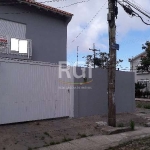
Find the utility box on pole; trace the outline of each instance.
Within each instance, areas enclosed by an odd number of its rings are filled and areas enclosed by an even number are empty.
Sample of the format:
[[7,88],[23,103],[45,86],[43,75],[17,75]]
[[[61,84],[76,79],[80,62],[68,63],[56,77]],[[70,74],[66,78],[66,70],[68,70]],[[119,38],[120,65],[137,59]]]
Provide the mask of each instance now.
[[109,57],[108,72],[108,125],[111,126],[116,126],[116,113],[115,96],[115,86],[116,68],[116,48],[115,48],[111,45],[114,45],[116,42],[116,32],[115,17],[117,16],[118,10],[116,4],[117,6],[117,1],[115,0],[108,0],[108,9],[109,11],[107,17],[109,18],[107,18],[109,26]]

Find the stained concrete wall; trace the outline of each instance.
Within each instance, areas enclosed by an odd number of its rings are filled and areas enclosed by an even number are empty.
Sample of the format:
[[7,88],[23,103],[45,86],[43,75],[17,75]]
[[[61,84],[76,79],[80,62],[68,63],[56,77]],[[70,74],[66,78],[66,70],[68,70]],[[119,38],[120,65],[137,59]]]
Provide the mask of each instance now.
[[[41,61],[45,62],[58,63],[58,61],[66,61],[67,57],[66,42],[67,44],[67,29],[68,19],[62,16],[59,16],[56,14],[44,11],[41,9],[37,9],[33,6],[29,6],[21,4],[17,4],[19,5],[9,6],[0,6],[0,19],[3,19],[27,25],[26,26],[26,39],[31,39],[32,41],[32,57],[31,59],[35,61]],[[19,58],[21,57],[2,54],[1,52],[0,57],[6,57]]]
[[[107,70],[101,69],[93,69],[92,72],[92,79],[88,78],[87,81],[89,81],[94,80],[90,83],[81,85],[81,84],[75,86],[74,95],[74,115],[75,117],[79,117],[95,115],[102,115],[107,114],[108,110],[108,105],[107,86]],[[134,93],[135,95],[134,88],[134,73],[128,72],[124,72],[116,71],[116,92],[115,96],[116,109],[117,113],[132,112],[134,111],[135,107],[135,100]],[[84,82],[84,78],[80,79],[75,78],[74,81],[76,83],[80,83]],[[81,70],[79,67],[77,70],[78,74],[81,74]],[[87,73],[86,76],[88,76]]]

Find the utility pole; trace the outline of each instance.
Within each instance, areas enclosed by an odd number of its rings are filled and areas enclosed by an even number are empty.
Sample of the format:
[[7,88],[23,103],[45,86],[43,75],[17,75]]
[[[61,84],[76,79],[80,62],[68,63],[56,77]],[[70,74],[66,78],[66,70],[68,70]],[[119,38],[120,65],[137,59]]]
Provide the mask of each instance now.
[[93,42],[93,49],[88,49],[91,50],[94,52],[94,67],[95,69],[95,59],[96,53],[95,52],[98,51],[100,51],[95,49],[95,44]]
[[77,68],[78,66],[78,50],[79,46],[77,46]]
[[132,61],[131,59],[132,65],[132,71],[133,73],[133,68],[134,70],[133,65],[133,55],[132,57]]
[[108,125],[111,126],[116,126],[116,113],[115,96],[115,86],[116,68],[116,44],[116,30],[115,17],[116,17],[118,12],[117,5],[117,0],[108,0],[108,10],[109,10],[107,18],[108,19],[109,29],[109,56],[110,58],[108,68]]

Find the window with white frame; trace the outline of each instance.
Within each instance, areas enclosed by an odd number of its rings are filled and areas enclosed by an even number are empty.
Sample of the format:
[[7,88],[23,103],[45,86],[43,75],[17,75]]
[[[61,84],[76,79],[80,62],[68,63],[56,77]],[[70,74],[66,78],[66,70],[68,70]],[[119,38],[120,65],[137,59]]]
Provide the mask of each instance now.
[[13,52],[17,52],[21,54],[27,54],[28,52],[28,41],[26,40],[22,40],[15,38],[11,38],[11,51]]

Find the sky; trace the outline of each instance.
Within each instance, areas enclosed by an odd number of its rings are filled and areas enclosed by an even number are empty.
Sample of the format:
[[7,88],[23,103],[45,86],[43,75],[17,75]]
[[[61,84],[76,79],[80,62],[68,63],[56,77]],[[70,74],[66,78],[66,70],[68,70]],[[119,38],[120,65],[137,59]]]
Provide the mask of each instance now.
[[[77,61],[77,46],[79,46],[78,50],[79,50],[78,54],[79,56],[79,61],[85,62],[85,58],[82,57],[93,54],[92,51],[89,51],[89,48],[93,48],[93,43],[95,43],[95,48],[103,52],[108,52],[109,47],[108,42],[108,25],[107,21],[108,5],[108,0],[53,0],[52,2],[44,3],[44,4],[52,6],[71,13],[74,15],[72,19],[68,25],[67,38],[67,61],[72,64]],[[121,59],[124,61],[120,65],[120,69],[125,70],[129,70],[129,65],[128,58],[131,58],[137,55],[143,51],[141,47],[147,40],[150,40],[150,26],[146,25],[142,22],[140,18],[136,17],[132,17],[127,14],[120,5],[118,5],[119,9],[118,18],[117,16],[116,25],[117,29],[116,36],[116,43],[120,44],[120,48],[117,52],[117,59]],[[148,11],[150,7],[150,0],[128,0]],[[140,13],[139,14],[143,17],[146,22],[150,23],[150,21]],[[74,5],[70,5],[78,2],[83,2]],[[44,0],[36,0],[39,2],[44,2]],[[63,7],[69,5],[69,7]]]

